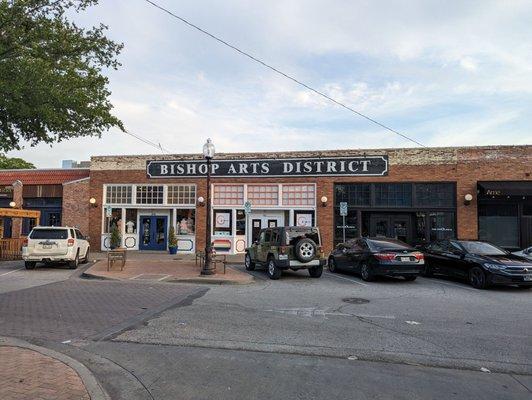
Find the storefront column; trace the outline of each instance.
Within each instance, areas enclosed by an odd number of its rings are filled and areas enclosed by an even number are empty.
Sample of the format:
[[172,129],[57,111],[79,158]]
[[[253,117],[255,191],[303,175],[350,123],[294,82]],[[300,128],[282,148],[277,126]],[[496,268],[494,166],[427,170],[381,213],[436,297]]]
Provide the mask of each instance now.
[[197,205],[196,210],[196,251],[204,251],[205,247],[206,227],[206,203],[200,204],[197,203],[197,198],[202,197],[207,201],[206,196],[207,191],[206,188],[206,178],[200,182],[198,182],[197,186],[196,201]]
[[[459,180],[457,183],[457,238],[464,240],[478,240],[478,229],[477,184],[476,180]],[[473,195],[473,200],[468,204],[464,203],[466,193]]]
[[[13,200],[16,204],[15,208],[23,208],[23,185],[21,181],[17,180],[12,184],[13,188]],[[17,238],[21,237],[22,230],[22,226],[23,218],[12,218],[12,228],[11,238]]]
[[[334,236],[334,228],[333,224],[334,216],[334,183],[330,180],[317,178],[316,197],[316,217],[317,225],[320,229],[320,233],[323,247],[325,253],[329,253],[333,248]],[[327,202],[325,206],[322,205],[321,200],[323,196],[327,197]]]

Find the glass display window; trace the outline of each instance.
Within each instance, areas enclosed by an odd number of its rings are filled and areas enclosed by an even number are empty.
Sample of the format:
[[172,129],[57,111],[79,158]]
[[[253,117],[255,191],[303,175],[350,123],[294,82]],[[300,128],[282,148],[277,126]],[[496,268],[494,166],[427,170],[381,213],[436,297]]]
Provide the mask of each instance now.
[[193,235],[195,232],[195,209],[176,209],[176,219],[177,223],[176,228],[176,235]]

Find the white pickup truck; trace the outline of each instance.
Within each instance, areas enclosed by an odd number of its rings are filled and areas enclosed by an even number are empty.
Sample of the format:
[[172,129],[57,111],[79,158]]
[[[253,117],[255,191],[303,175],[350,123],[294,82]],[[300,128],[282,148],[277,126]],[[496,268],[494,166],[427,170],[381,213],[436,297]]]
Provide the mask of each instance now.
[[34,269],[38,262],[50,263],[57,262],[67,262],[69,267],[73,269],[77,268],[80,262],[88,262],[89,256],[89,242],[76,227],[51,227],[39,226],[32,229],[25,242],[22,248],[22,257],[25,262],[25,269]]

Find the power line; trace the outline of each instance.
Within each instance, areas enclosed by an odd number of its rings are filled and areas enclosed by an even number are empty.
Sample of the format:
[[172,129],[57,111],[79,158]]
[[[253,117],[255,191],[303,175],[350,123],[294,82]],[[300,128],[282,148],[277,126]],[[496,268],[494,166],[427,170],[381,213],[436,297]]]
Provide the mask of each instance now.
[[308,85],[292,76],[287,74],[246,52],[190,22],[184,18],[179,16],[167,9],[150,0],[145,0],[146,2],[195,29],[224,45],[234,50],[244,56],[258,63],[280,75],[313,92],[338,105],[379,126],[416,144],[422,147],[426,147],[423,144],[394,129],[389,127],[343,103]]
[[126,130],[126,131],[123,132],[135,138],[144,143],[156,148],[162,152],[165,153],[171,153],[167,149],[163,148],[161,144],[160,143],[156,143],[139,135],[137,135],[133,133]]

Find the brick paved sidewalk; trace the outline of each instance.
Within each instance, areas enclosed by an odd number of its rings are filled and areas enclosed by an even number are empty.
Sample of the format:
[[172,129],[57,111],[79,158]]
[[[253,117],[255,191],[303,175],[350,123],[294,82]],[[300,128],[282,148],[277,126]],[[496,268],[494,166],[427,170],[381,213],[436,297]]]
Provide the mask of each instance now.
[[5,400],[48,399],[61,400],[65,399],[89,400],[90,397],[81,379],[76,371],[62,362],[54,358],[29,349],[13,346],[0,346],[0,399]]

